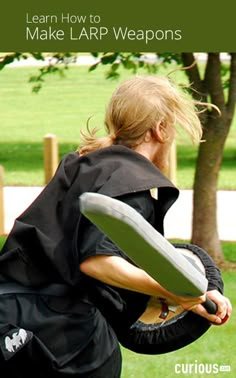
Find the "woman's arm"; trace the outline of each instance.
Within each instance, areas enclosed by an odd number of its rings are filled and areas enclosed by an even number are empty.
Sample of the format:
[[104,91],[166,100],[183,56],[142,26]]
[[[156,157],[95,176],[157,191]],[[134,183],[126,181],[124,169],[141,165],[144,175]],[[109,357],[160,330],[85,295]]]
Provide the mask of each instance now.
[[[145,272],[144,270],[138,268],[127,261],[121,257],[117,256],[107,255],[98,255],[90,257],[80,264],[80,270],[85,274],[91,277],[113,286],[145,294],[152,296],[158,296],[162,297],[166,296],[168,292]],[[196,302],[200,303],[201,301]]]
[[216,315],[210,315],[200,304],[205,301],[205,295],[195,298],[186,298],[174,295],[175,294],[169,292],[151,277],[143,270],[136,267],[121,257],[117,256],[97,255],[88,258],[81,263],[80,270],[85,274],[91,277],[113,286],[145,294],[152,296],[166,298],[168,302],[181,305],[184,309],[193,311],[206,318],[213,323],[220,324],[226,314],[230,315],[232,311],[231,305],[228,299],[215,290],[208,292],[208,296],[217,304],[218,310]]
[[[144,271],[136,267],[130,263],[114,243],[92,224],[88,222],[83,232],[83,242],[79,245],[80,255],[80,270],[85,274],[110,285],[152,296],[165,298],[171,303],[179,304],[185,309],[191,310],[206,318],[213,323],[220,323],[226,314],[230,315],[232,311],[230,302],[216,290],[209,291],[208,296],[218,305],[218,311],[216,315],[211,315],[199,304],[205,301],[205,296],[194,298],[188,298],[178,297],[168,291],[157,282]],[[127,203],[138,211],[149,223],[153,225],[155,220],[155,213],[153,201],[149,192],[136,192],[119,198]]]

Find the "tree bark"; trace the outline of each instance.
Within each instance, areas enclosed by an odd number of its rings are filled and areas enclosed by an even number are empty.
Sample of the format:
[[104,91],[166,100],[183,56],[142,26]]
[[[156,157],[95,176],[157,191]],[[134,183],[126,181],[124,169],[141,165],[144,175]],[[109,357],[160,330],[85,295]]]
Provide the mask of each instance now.
[[192,230],[192,243],[196,244],[204,249],[209,253],[216,263],[221,264],[224,262],[224,258],[219,237],[217,223],[217,188],[218,176],[222,159],[224,144],[224,138],[216,132],[216,130],[221,122],[217,122],[209,120],[205,126],[203,136],[206,141],[200,144],[196,168],[194,184],[193,209]]
[[[186,72],[192,85],[196,92],[193,92],[193,97],[198,100],[205,101],[209,101],[218,106],[221,112],[221,116],[218,115],[215,109],[209,109],[204,113],[200,117],[203,127],[203,140],[206,140],[200,144],[199,149],[196,167],[194,185],[193,207],[192,234],[191,242],[203,248],[212,256],[216,263],[220,265],[224,262],[224,255],[223,255],[217,227],[217,189],[218,177],[222,159],[225,142],[228,134],[234,113],[236,97],[236,53],[231,54],[230,78],[229,83],[228,98],[226,102],[222,81],[220,55],[219,53],[208,53],[205,71],[205,77],[201,79],[197,65]],[[185,66],[190,66],[194,61],[194,56],[190,53],[183,53],[182,58]]]

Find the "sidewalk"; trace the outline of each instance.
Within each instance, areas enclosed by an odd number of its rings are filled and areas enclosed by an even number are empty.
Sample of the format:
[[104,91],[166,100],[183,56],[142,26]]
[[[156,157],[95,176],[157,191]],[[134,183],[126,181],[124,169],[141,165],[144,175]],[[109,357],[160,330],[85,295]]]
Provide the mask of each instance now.
[[[191,236],[192,199],[192,190],[182,190],[178,199],[166,215],[165,222],[165,236],[168,238],[177,238],[190,240]],[[41,187],[4,187],[4,200],[5,222],[5,233],[9,233],[9,232],[13,225],[14,219],[24,211],[40,193],[43,188]],[[221,240],[230,241],[236,241],[236,226],[235,222],[236,206],[236,191],[219,191],[217,198],[218,199],[217,204],[218,209],[217,211],[219,235]]]

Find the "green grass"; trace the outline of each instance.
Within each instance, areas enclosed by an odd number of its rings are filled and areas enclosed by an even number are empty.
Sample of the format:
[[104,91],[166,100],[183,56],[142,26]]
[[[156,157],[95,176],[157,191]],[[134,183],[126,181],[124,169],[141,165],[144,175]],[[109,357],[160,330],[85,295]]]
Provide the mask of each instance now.
[[[123,70],[119,81],[105,80],[106,67],[100,67],[95,71],[88,73],[88,67],[78,66],[67,69],[65,78],[52,75],[47,78],[40,93],[32,94],[32,84],[28,83],[30,75],[37,73],[37,67],[4,68],[0,74],[0,94],[1,100],[0,105],[1,123],[0,162],[4,167],[5,172],[4,181],[5,185],[43,185],[44,176],[43,169],[43,138],[45,134],[52,133],[57,135],[59,145],[60,157],[69,151],[75,150],[79,143],[79,130],[85,127],[87,119],[92,116],[91,125],[103,128],[104,111],[111,94],[120,81],[132,75],[129,71]],[[194,170],[197,153],[197,148],[192,146],[189,140],[180,135],[178,139],[178,164],[177,183],[180,188],[192,188],[194,176]],[[236,132],[236,121],[235,119],[227,141],[219,182],[219,189],[236,189],[236,175],[231,173],[235,170],[236,154],[235,146]],[[178,76],[177,80],[183,82],[183,76]],[[140,70],[140,74],[145,73]]]
[[236,256],[235,252],[236,248],[236,243],[234,242],[229,241],[227,242],[224,241],[222,244],[223,253],[225,257],[226,260],[231,262],[235,262],[236,264]]
[[[4,185],[25,186],[39,186],[43,185],[44,181],[43,158],[43,142],[19,142],[15,143],[13,142],[9,143],[0,143],[0,159],[1,163],[4,167]],[[60,158],[68,152],[76,149],[77,144],[70,142],[66,143],[60,144]]]
[[0,252],[1,250],[3,245],[6,239],[5,237],[1,236],[0,237]]
[[[31,90],[32,84],[27,83],[30,75],[37,72],[37,68],[28,67],[6,68],[0,74],[0,97],[1,131],[0,164],[4,165],[5,175],[5,185],[43,185],[43,136],[48,133],[56,134],[59,144],[60,156],[76,148],[79,143],[79,132],[81,127],[85,127],[88,118],[92,116],[91,125],[103,128],[103,119],[106,104],[117,83],[104,78],[104,70],[88,73],[88,67],[71,67],[66,73],[66,78],[61,78],[57,76],[49,76],[44,84],[43,88],[39,94],[33,94]],[[128,75],[125,71],[120,80]]]

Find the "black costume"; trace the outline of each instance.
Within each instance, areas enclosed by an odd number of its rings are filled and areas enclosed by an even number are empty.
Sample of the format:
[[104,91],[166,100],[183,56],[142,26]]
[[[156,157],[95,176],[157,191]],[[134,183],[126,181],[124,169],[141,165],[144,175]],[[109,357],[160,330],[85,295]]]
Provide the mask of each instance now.
[[[117,255],[128,259],[108,238],[79,213],[79,196],[86,191],[96,192],[117,198],[131,205],[145,217],[158,231],[163,233],[163,220],[166,213],[178,196],[178,190],[160,172],[157,168],[141,155],[124,146],[111,146],[81,157],[76,153],[68,154],[61,162],[55,176],[29,208],[16,219],[14,226],[3,248],[0,259],[0,291],[1,295],[0,308],[0,369],[6,369],[9,378],[23,377],[27,370],[36,377],[68,377],[66,376],[112,378],[119,377],[121,364],[120,359],[119,342],[132,350],[143,353],[159,353],[174,349],[174,344],[165,346],[162,351],[158,341],[159,332],[150,335],[150,329],[141,329],[136,321],[145,309],[149,296],[113,287],[83,275],[79,269],[79,264],[88,257],[99,254]],[[187,337],[179,347],[194,340],[209,327],[208,322],[204,319],[192,314],[201,324],[201,330],[195,335]],[[216,267],[210,269],[209,275],[214,277],[209,285],[222,291],[222,283]],[[154,200],[150,194],[150,188],[158,188],[158,200]]]

